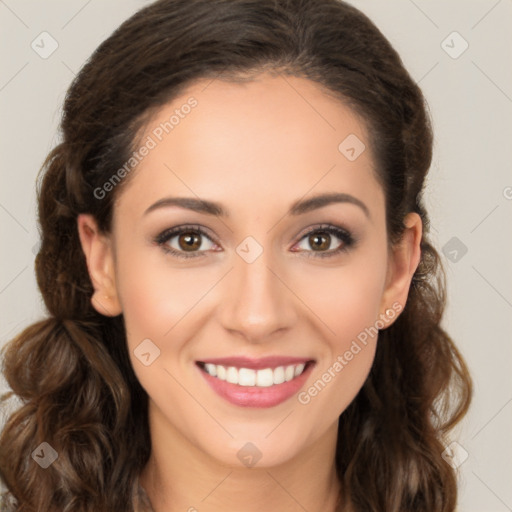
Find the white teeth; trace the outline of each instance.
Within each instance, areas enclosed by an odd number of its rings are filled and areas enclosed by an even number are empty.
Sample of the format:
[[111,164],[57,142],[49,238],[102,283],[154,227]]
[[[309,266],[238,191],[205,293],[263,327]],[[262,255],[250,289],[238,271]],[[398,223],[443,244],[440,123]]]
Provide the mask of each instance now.
[[234,367],[230,367],[227,369],[226,380],[226,381],[230,383],[237,384],[238,382],[238,370]]
[[287,382],[293,379],[294,375],[295,367],[292,365],[290,365],[286,367],[285,372],[285,379]]
[[268,368],[256,370],[246,368],[226,367],[225,366],[206,363],[203,369],[210,375],[233,384],[237,384],[241,386],[247,386],[268,387],[290,381],[303,373],[305,366],[304,362],[296,365],[280,366],[274,369]]
[[240,368],[238,372],[238,384],[242,386],[254,386],[256,383],[256,374],[255,370],[244,368]]
[[225,367],[218,365],[216,365],[216,377],[222,380],[226,380],[226,374],[227,372]]
[[285,382],[285,371],[283,366],[280,366],[273,371],[273,383],[276,384],[280,384],[284,382]]
[[295,377],[300,375],[303,371],[305,366],[306,365],[302,363],[302,364],[297,365],[295,368],[294,375]]
[[206,363],[208,364],[205,364],[205,368],[208,373],[213,376],[216,376],[217,374],[216,365],[210,363]]
[[256,385],[260,387],[268,387],[273,385],[273,371],[270,367],[266,369],[259,370],[257,371],[256,380]]

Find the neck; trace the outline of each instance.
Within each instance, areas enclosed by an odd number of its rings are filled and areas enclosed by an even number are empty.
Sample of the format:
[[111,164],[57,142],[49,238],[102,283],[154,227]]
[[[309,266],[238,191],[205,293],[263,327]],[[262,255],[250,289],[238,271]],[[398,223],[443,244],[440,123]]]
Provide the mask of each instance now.
[[154,512],[233,512],[243,510],[247,512],[272,511],[287,512],[335,512],[340,491],[340,486],[335,467],[335,452],[337,436],[337,424],[333,425],[324,435],[295,457],[277,466],[251,468],[228,466],[214,459],[200,450],[176,430],[169,431],[167,422],[164,436],[163,424],[153,420],[150,412],[150,423],[152,442],[152,451],[149,461],[140,476],[140,482],[151,502]]

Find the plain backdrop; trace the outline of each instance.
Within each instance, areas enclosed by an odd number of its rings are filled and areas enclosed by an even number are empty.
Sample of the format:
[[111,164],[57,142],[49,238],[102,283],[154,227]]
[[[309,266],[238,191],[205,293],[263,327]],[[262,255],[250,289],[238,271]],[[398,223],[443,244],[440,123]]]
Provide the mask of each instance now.
[[[512,397],[511,374],[512,352],[512,222],[512,0],[351,0],[371,18],[399,51],[407,68],[424,91],[431,110],[435,134],[435,154],[427,185],[426,198],[432,223],[432,236],[446,264],[448,283],[448,304],[443,325],[456,341],[471,370],[475,386],[474,401],[470,413],[452,437],[460,484],[460,512],[503,512],[512,510]],[[38,240],[35,212],[35,177],[47,152],[58,142],[57,131],[64,94],[72,79],[95,48],[126,18],[149,2],[142,0],[0,0],[0,173],[0,347],[22,329],[45,315],[34,274],[34,257]],[[0,392],[8,389],[0,383]]]

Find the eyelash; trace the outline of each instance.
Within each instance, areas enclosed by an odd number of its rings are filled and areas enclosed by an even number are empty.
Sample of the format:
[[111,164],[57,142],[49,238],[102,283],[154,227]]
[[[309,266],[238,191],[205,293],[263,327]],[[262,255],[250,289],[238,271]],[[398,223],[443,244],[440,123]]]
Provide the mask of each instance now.
[[[331,257],[343,252],[347,252],[356,245],[357,241],[347,230],[333,225],[326,224],[312,228],[302,235],[297,243],[301,241],[305,238],[315,233],[326,233],[336,236],[342,243],[337,249],[326,251],[305,251],[308,257],[318,257],[322,258]],[[179,258],[188,259],[203,256],[205,251],[190,252],[178,251],[166,245],[171,239],[178,235],[192,232],[208,238],[212,243],[217,243],[199,225],[183,225],[166,230],[157,236],[153,241],[167,253]],[[293,251],[297,253],[303,251]]]

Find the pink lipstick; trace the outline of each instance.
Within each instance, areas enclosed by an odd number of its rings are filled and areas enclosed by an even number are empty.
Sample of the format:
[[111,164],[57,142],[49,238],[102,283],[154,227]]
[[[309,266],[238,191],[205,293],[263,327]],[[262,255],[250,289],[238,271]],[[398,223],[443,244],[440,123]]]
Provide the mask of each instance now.
[[214,358],[196,362],[199,371],[208,384],[218,395],[237,406],[263,408],[276,406],[290,398],[298,392],[304,384],[310,374],[315,363],[313,359],[281,356],[270,356],[257,359],[242,357]]

